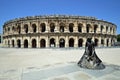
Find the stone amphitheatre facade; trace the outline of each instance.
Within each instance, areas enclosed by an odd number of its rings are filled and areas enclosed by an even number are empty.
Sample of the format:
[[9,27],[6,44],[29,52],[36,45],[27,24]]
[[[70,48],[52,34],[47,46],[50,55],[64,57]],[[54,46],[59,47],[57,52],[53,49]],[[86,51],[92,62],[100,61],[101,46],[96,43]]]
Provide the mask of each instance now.
[[116,41],[116,25],[110,22],[102,20],[100,20],[94,17],[78,16],[59,15],[52,15],[46,16],[33,16],[21,18],[14,19],[6,22],[3,26],[3,43],[5,47],[9,47],[28,48],[39,48],[60,47],[66,47],[64,48],[73,47],[85,47],[86,40],[88,37],[92,37],[92,39],[95,43],[95,46],[99,47],[103,47],[103,46],[107,47],[114,45],[114,44]]

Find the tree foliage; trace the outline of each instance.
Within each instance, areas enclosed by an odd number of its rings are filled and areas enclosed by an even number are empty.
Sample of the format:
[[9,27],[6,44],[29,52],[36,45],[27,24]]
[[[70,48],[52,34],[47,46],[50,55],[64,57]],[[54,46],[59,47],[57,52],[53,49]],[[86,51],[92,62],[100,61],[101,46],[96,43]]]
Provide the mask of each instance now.
[[117,41],[120,42],[120,34],[118,34],[117,37]]

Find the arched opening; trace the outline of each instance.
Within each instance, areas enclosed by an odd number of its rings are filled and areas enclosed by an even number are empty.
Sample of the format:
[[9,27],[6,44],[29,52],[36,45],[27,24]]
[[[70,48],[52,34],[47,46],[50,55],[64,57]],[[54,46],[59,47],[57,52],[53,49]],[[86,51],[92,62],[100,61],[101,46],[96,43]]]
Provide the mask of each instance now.
[[32,24],[33,33],[36,33],[36,24]]
[[101,34],[103,32],[103,28],[104,28],[101,24]]
[[98,26],[99,25],[94,25],[94,33],[96,33]]
[[109,45],[109,39],[107,39],[107,48]]
[[91,28],[90,24],[87,24],[86,28],[86,32],[89,33],[90,31],[90,26]]
[[28,48],[28,40],[26,40],[28,39],[24,40],[24,48]]
[[65,47],[65,40],[63,38],[59,40],[59,44],[60,48],[61,48]]
[[78,24],[78,32],[82,32],[82,27],[83,25],[82,24]]
[[17,40],[17,47],[20,48],[21,46],[21,41],[19,40]]
[[55,47],[55,39],[53,38],[51,39],[50,40],[50,47]]
[[32,48],[36,48],[36,39],[33,39],[32,42]]
[[106,26],[106,33],[108,33],[108,26]]
[[69,47],[74,47],[74,40],[75,39],[71,38],[69,40]]
[[25,23],[24,28],[25,33],[28,33],[28,25],[26,24]]
[[46,27],[45,23],[41,23],[40,27],[41,25],[41,32],[45,32],[46,28]]
[[101,45],[104,46],[104,41],[105,40],[101,39]]
[[21,29],[20,25],[18,25],[17,30],[19,34],[21,33]]
[[78,47],[82,47],[83,45],[83,39],[79,39],[78,42]]
[[97,48],[98,44],[98,39],[95,39],[95,45]]
[[70,23],[69,26],[69,32],[73,32],[73,28],[74,24],[72,23]]
[[50,32],[54,32],[55,26],[54,22],[53,24],[52,22],[50,25]]
[[12,40],[12,47],[16,46],[14,44],[14,40]]
[[60,26],[60,32],[64,32],[64,30],[65,24],[61,23]]
[[15,31],[15,27],[13,25],[12,29],[13,33]]
[[40,47],[43,48],[47,47],[46,46],[46,41],[43,39],[41,39],[40,43]]
[[8,39],[8,47],[10,47],[10,41]]

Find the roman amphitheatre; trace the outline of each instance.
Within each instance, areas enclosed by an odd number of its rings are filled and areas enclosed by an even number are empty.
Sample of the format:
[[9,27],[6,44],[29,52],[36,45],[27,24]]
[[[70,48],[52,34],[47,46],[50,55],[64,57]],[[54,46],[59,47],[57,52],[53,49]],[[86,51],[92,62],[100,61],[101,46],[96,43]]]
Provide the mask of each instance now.
[[111,22],[100,20],[94,17],[78,16],[59,15],[47,15],[45,16],[31,16],[22,18],[18,18],[11,20],[7,21],[3,26],[3,43],[5,47],[9,47],[26,48],[44,48],[55,47],[59,48],[77,47],[85,47],[86,39],[91,36],[92,37],[94,42],[95,42],[95,46],[100,47],[108,47],[113,46],[116,41],[116,30],[117,26]]
[[[118,26],[113,23],[104,20],[100,20],[94,17],[79,16],[57,15],[48,15],[43,16],[31,16],[22,18],[18,18],[5,22],[3,26],[3,43],[1,48],[0,49],[0,80],[120,80],[120,57],[119,59],[120,53],[120,48],[118,47],[114,47],[114,43],[116,42],[116,31],[117,27]],[[92,39],[95,43],[96,48],[95,49],[96,53],[103,62],[104,65],[106,66],[105,69],[99,70],[91,70],[78,67],[77,63],[80,59],[84,53],[85,49],[85,44],[88,37],[92,37]]]

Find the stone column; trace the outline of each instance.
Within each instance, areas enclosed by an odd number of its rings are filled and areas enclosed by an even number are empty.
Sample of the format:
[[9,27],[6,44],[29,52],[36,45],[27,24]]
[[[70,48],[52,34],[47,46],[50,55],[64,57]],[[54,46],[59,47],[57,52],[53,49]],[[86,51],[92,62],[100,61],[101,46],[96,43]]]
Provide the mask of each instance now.
[[47,48],[51,47],[49,45],[49,39],[47,35],[46,40],[46,48]]
[[29,36],[28,39],[28,48],[32,48],[31,38]]
[[76,35],[75,40],[74,47],[78,47],[78,37]]
[[100,36],[98,40],[99,42],[98,43],[98,47],[101,47],[101,38]]
[[67,23],[66,22],[65,31],[66,32],[68,33],[69,31],[68,26],[70,25]]
[[37,35],[36,39],[37,43],[36,41],[36,47],[39,48],[40,47],[39,44],[39,37]]
[[68,36],[66,36],[65,43],[65,48],[68,48],[69,46],[69,41]]
[[77,22],[74,23],[73,32],[77,33],[78,31],[78,26]]
[[86,44],[86,40],[87,40],[84,36],[83,39],[83,46],[84,48]]
[[86,23],[83,23],[83,28],[82,29],[83,33],[86,33]]
[[59,47],[59,40],[57,35],[56,38],[56,47]]
[[108,39],[104,38],[104,45],[106,48],[107,44],[107,42],[106,44],[107,40]]
[[46,33],[50,32],[50,27],[48,22],[46,22],[46,32],[45,30]]
[[57,21],[55,24],[55,32],[59,32],[59,25]]

